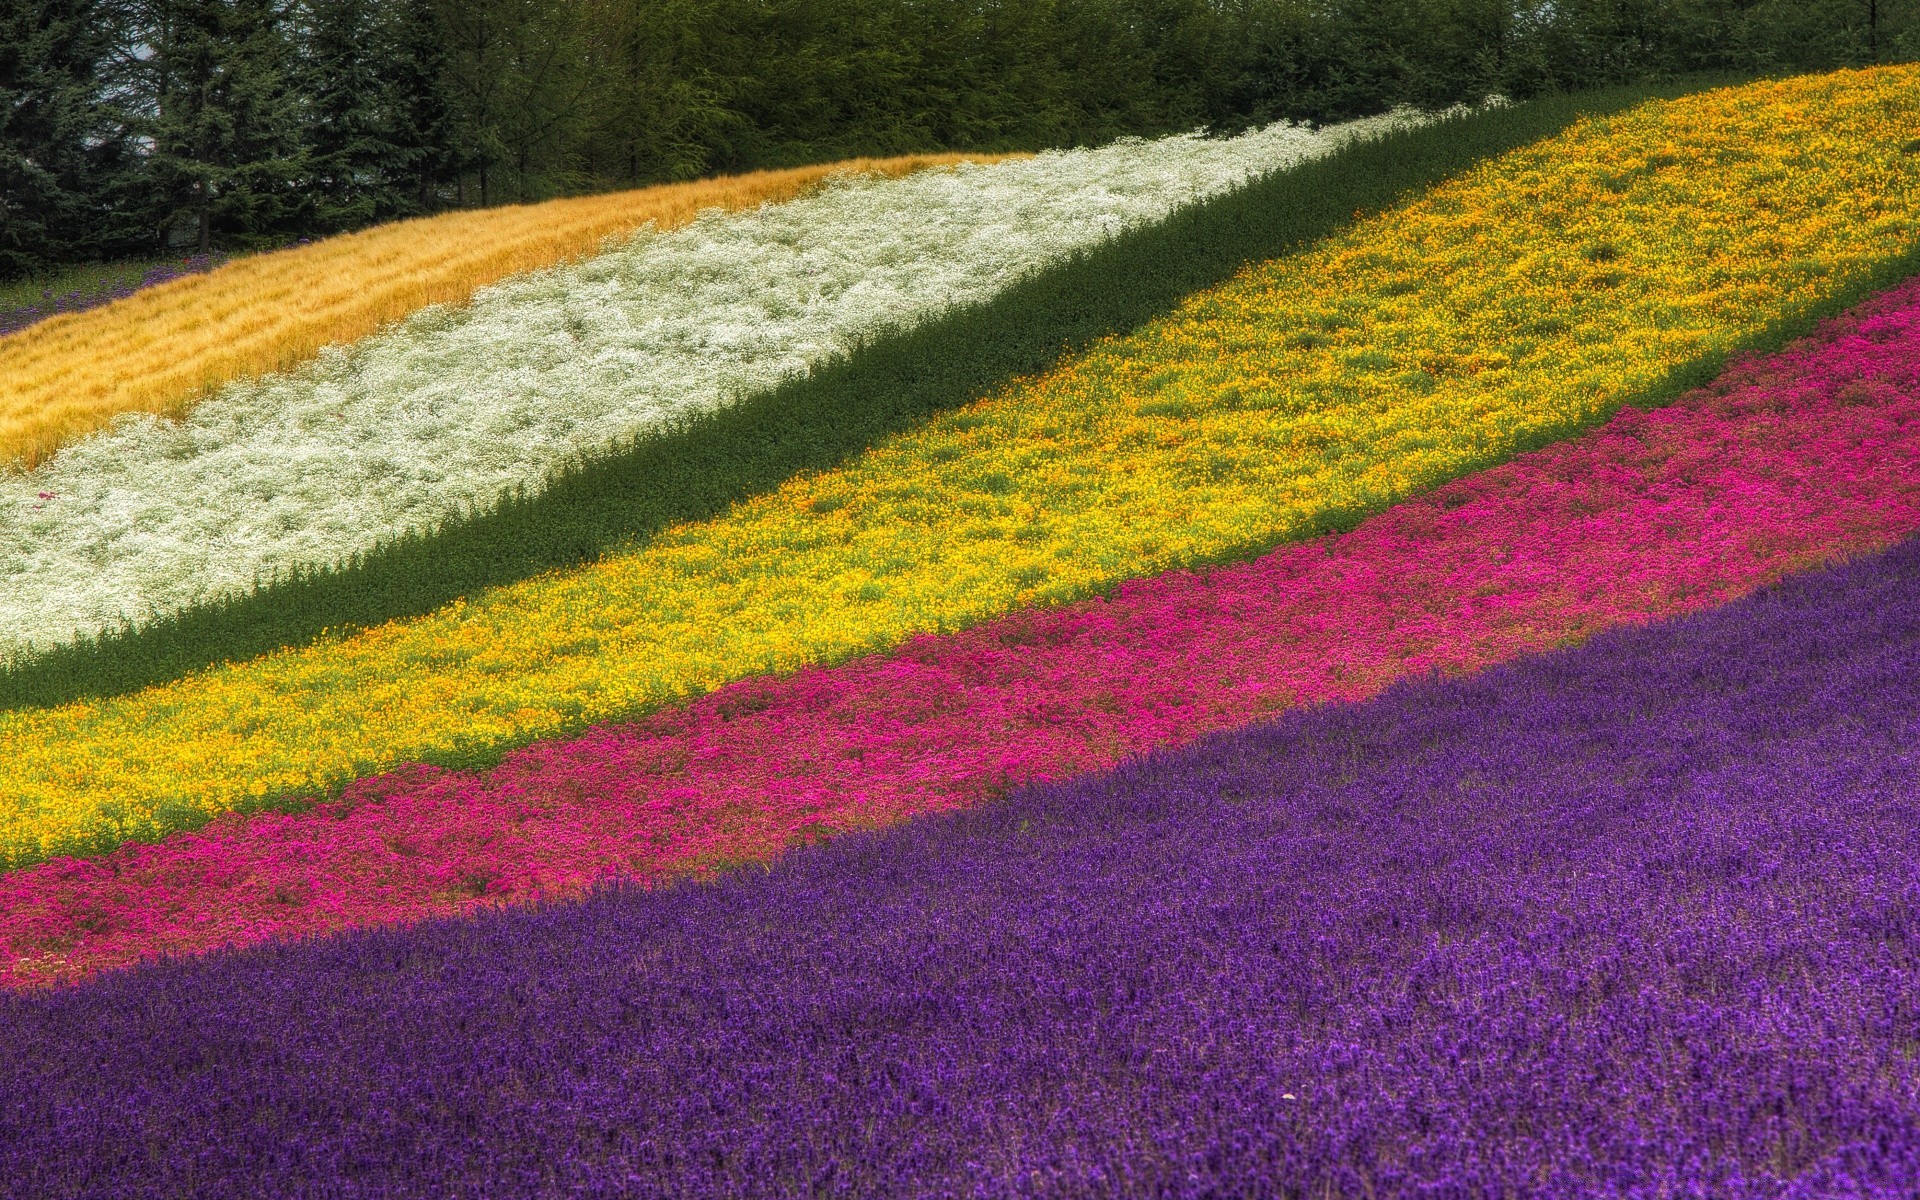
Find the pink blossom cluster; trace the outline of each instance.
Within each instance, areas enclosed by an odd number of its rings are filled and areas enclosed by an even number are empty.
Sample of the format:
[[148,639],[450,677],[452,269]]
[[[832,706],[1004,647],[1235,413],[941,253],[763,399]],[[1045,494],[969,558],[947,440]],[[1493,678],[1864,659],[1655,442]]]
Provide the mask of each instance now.
[[1816,562],[1880,548],[1920,527],[1920,281],[1889,292],[1778,355],[1737,365],[1718,383],[1660,411],[1625,410],[1597,431],[1450,484],[1368,520],[1352,532],[1281,548],[1247,564],[1138,580],[1109,598],[1012,616],[839,666],[741,682],[679,708],[523,749],[484,774],[415,766],[365,780],[302,813],[222,817],[204,830],[86,860],[58,860],[0,878],[0,982],[16,987],[68,980],[149,957],[468,911],[480,905],[572,896],[613,875],[655,881],[766,860],[796,842],[982,801],[1014,785],[1082,772],[1301,704],[1365,697],[1414,672],[1467,670],[1583,639],[1604,628],[1710,607]]

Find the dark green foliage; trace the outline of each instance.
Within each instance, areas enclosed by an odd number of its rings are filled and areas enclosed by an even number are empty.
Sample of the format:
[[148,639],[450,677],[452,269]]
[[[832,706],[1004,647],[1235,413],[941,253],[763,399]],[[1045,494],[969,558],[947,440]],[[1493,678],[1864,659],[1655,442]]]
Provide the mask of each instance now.
[[138,236],[122,181],[135,160],[135,146],[118,104],[110,57],[128,25],[128,10],[116,0],[5,0],[0,5],[0,279],[15,278],[44,263],[83,258],[100,249],[123,254],[137,244]]
[[1224,279],[1244,263],[1285,253],[1492,155],[1556,132],[1581,113],[1614,111],[1652,95],[1683,92],[1678,85],[1552,98],[1405,133],[1279,174],[1121,238],[1023,282],[998,298],[914,331],[883,338],[809,376],[582,466],[536,496],[519,498],[438,532],[389,544],[350,568],[281,581],[232,603],[202,607],[132,632],[56,651],[0,674],[0,705],[16,707],[121,693],[216,663],[307,642],[319,633],[418,614],[483,588],[586,562],[648,537],[671,522],[705,519],[802,471],[826,469],[932,414],[989,394],[1015,375],[1043,370],[1063,354],[1167,312],[1186,294]]
[[373,0],[314,0],[308,6],[302,85],[307,98],[307,174],[314,206],[313,223],[321,232],[357,228],[398,212],[401,207],[391,189],[400,165],[398,149],[390,140],[391,126],[375,45],[376,28]]
[[222,245],[258,245],[451,206],[497,203],[848,156],[939,149],[1030,149],[1208,126],[1225,131],[1276,118],[1339,120],[1401,104],[1440,105],[1497,91],[1522,98],[1710,70],[1775,74],[1920,56],[1919,0],[1213,0],[6,0],[0,11],[0,98],[22,96],[0,118],[0,279],[70,261],[158,252],[167,235]]
[[257,245],[312,226],[312,205],[301,185],[312,165],[304,124],[306,106],[295,86],[295,64],[286,34],[286,15],[273,0],[149,0],[140,28],[150,52],[141,65],[152,107],[135,127],[153,140],[153,150],[147,165],[159,236],[171,245],[193,244],[201,254],[209,251],[216,223],[235,243]]
[[400,210],[412,215],[436,209],[444,187],[468,163],[468,130],[458,112],[449,77],[448,52],[431,0],[397,0],[389,6],[389,19],[376,27],[373,38],[385,110],[384,134],[389,156],[381,169],[393,195],[407,197]]
[[591,98],[600,90],[614,88],[618,72],[597,62],[601,50],[592,34],[594,22],[577,2],[528,3],[523,0],[449,0],[437,6],[442,34],[448,46],[449,78],[466,120],[471,167],[461,184],[472,184],[471,198],[483,206],[504,201],[543,198],[586,187],[591,181],[575,169],[572,162],[584,130]]
[[444,186],[474,158],[470,135],[454,92],[445,37],[431,0],[303,0],[295,30],[306,99],[307,189],[314,210],[305,232],[332,233],[437,209]]

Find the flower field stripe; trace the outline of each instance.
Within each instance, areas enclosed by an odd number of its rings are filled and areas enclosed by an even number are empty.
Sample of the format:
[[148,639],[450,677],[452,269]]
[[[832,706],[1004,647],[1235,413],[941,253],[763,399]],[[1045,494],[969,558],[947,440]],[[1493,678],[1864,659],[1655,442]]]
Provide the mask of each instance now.
[[800,196],[836,174],[857,171],[894,175],[998,155],[912,155],[776,170],[526,205],[460,211],[377,226],[276,252],[243,257],[211,271],[142,290],[102,308],[54,317],[0,339],[0,460],[33,464],[128,413],[178,414],[222,384],[287,369],[330,345],[350,343],[430,305],[462,305],[481,289],[516,274],[552,266],[648,226],[672,229],[713,208],[739,209]]
[[1920,68],[1887,68],[1760,84],[1643,106],[1505,156],[1301,255],[1260,266],[1044,377],[890,439],[839,470],[793,481],[714,520],[674,528],[628,554],[486,593],[433,614],[221,669],[128,697],[0,715],[0,853],[15,866],[187,826],[218,812],[326,787],[405,762],[496,760],[503,748],[710,691],[735,679],[845,659],[1033,604],[1070,602],[1147,573],[1250,554],[1357,519],[1427,487],[1590,425],[1629,400],[1661,395],[1729,352],[1909,259],[1920,234],[1920,157],[1902,149],[1920,112]]
[[1321,542],[1283,548],[1249,564],[1126,584],[1114,597],[1020,614],[833,668],[744,681],[648,720],[523,749],[486,776],[418,768],[355,783],[340,800],[298,813],[255,813],[92,860],[62,860],[0,877],[0,985],[20,987],[68,980],[158,955],[456,913],[495,903],[574,895],[611,876],[653,882],[723,864],[771,858],[794,842],[972,804],[1007,787],[1112,766],[1123,758],[1303,704],[1363,698],[1410,674],[1477,669],[1613,627],[1713,606],[1823,558],[1864,553],[1920,529],[1920,281],[1910,282],[1778,357],[1745,363],[1707,390],[1650,413],[1627,409],[1598,431],[1444,486]]
[[428,530],[516,491],[538,491],[557,469],[798,376],[888,328],[911,327],[956,305],[984,303],[1025,274],[1266,174],[1432,118],[1401,112],[1312,131],[1283,123],[1228,139],[1178,136],[893,177],[847,174],[798,199],[742,214],[712,210],[680,230],[630,239],[581,261],[499,282],[455,313],[437,307],[294,372],[231,385],[179,420],[133,419],[69,448],[39,469],[6,478],[0,527],[0,654],[21,652],[247,591],[262,579],[347,561],[411,530]]
[[8,293],[18,296],[31,295],[32,281],[0,287],[0,335],[13,333],[53,316],[90,310],[126,297],[146,288],[215,268],[226,256],[193,255],[180,259],[157,262],[142,269],[138,263],[114,267],[85,267],[68,271],[58,293],[52,285],[43,289],[39,299],[9,302]]
[[[926,417],[1003,389],[1009,380],[1045,370],[1067,352],[1171,310],[1188,291],[1218,283],[1244,263],[1292,251],[1350,223],[1358,209],[1377,210],[1499,153],[1559,131],[1579,115],[1615,111],[1665,90],[1634,87],[1483,109],[1363,141],[1117,235],[1057,265],[1038,269],[982,303],[960,307],[916,328],[877,337],[795,379],[717,411],[702,413],[567,471],[533,492],[387,543],[336,569],[296,573],[248,594],[147,618],[130,628],[0,664],[0,707],[44,706],[136,690],[211,665],[310,641],[316,634],[423,614],[462,596],[589,560],[650,537],[674,522],[705,519],[800,472],[825,470]],[[62,574],[48,565],[75,551],[67,546],[9,584],[23,611],[73,612],[118,576],[88,562]],[[138,555],[97,542],[114,524],[75,540],[124,565]],[[210,554],[232,528],[222,527],[185,540]],[[47,506],[32,492],[36,522],[75,498],[49,486],[57,501]],[[24,585],[29,576],[47,584],[42,594]],[[176,578],[158,584],[158,593],[183,586]],[[285,470],[280,457],[267,456],[274,473]]]
[[835,841],[705,886],[609,889],[584,901],[171,962],[0,1005],[0,1175],[28,1196],[312,1195],[987,1196],[1499,1195],[1522,1200],[1673,1194],[1752,1199],[1910,1196],[1920,1165],[1913,1038],[1920,895],[1920,543],[1782,585],[1727,607],[1458,680],[1400,686],[1364,705],[1319,707],[1096,777],[1021,793],[1002,804]]

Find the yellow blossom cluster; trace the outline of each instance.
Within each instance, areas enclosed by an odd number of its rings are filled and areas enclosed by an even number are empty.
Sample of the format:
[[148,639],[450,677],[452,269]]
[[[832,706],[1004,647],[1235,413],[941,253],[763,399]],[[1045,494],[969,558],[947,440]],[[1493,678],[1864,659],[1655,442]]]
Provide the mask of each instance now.
[[1694,365],[1843,293],[1920,242],[1920,69],[1889,68],[1757,84],[1644,105],[1507,155],[1300,254],[1254,267],[1137,332],[887,442],[841,469],[803,479],[589,567],[497,589],[425,617],[226,667],[133,696],[0,716],[0,853],[16,863],[163,829],[264,796],[323,787],[413,758],[460,754],[641,710],[739,678],[889,647],[916,633],[954,629],[1022,605],[1077,599],[1132,576],[1244,554],[1303,535],[1580,427]]

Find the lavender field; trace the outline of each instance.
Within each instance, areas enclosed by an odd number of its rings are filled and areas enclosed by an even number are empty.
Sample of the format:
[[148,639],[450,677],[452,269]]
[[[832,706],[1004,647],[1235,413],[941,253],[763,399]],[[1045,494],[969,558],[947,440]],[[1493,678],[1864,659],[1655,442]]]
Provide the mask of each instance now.
[[0,999],[0,1174],[26,1194],[72,1196],[1084,1196],[1907,1196],[1920,1165],[1915,1048],[1920,863],[1912,833],[1920,789],[1920,542],[1793,579],[1728,606],[1460,678],[1399,684],[1369,703],[1307,709],[1076,782],[1025,789],[1001,802],[793,853],[774,867],[656,891],[607,887],[584,902],[152,965],[74,989]]

